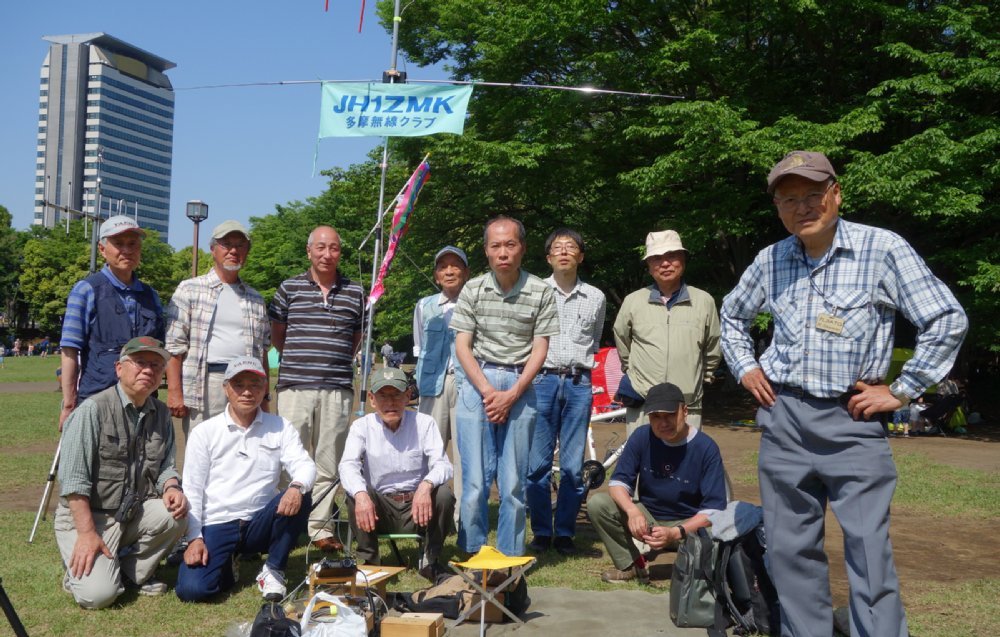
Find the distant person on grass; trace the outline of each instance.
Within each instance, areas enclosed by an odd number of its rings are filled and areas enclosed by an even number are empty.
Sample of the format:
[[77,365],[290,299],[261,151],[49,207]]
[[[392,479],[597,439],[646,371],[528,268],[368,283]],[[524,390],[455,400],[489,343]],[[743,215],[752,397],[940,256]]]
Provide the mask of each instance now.
[[[228,365],[222,382],[228,403],[223,412],[205,421],[190,432],[184,468],[184,484],[190,497],[191,509],[184,560],[179,569],[176,593],[183,601],[201,601],[236,584],[240,554],[265,552],[267,559],[256,579],[258,588],[265,599],[278,600],[285,596],[285,571],[289,554],[305,530],[311,502],[309,492],[316,477],[316,467],[302,446],[298,433],[287,419],[262,411],[261,405],[268,390],[267,372],[257,357],[236,357]],[[283,470],[292,480],[284,491],[277,490]]]
[[56,539],[66,571],[62,586],[83,608],[98,609],[111,605],[127,586],[136,587],[141,595],[162,595],[168,586],[154,578],[156,567],[186,530],[188,505],[174,463],[174,433],[167,406],[152,396],[161,382],[169,354],[158,340],[148,336],[134,338],[125,345],[115,366],[118,383],[84,401],[70,416],[63,431],[59,469],[60,499],[54,522]]
[[[726,509],[725,471],[718,446],[706,433],[687,425],[688,412],[684,394],[675,384],[663,383],[650,387],[642,408],[649,423],[639,427],[628,439],[610,480],[608,493],[596,493],[588,502],[588,515],[605,545],[615,567],[601,574],[602,581],[620,583],[635,580],[645,583],[649,580],[645,557],[632,539],[639,540],[653,549],[676,548],[686,535],[710,524],[707,516],[699,512],[708,509]],[[638,503],[632,499],[637,487],[639,494]]]

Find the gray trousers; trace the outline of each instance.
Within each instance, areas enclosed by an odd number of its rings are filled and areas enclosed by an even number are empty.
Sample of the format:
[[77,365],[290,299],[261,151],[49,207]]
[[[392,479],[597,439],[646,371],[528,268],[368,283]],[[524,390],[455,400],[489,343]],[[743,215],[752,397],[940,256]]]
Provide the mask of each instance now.
[[883,428],[878,421],[854,421],[839,400],[797,396],[781,390],[773,407],[758,409],[757,421],[763,428],[759,456],[759,477],[771,572],[782,608],[782,635],[786,637],[829,637],[832,624],[832,608],[827,557],[823,551],[826,507],[828,501],[843,531],[850,593],[851,637],[906,637],[908,632],[889,535],[889,512],[896,482],[896,470]]
[[[144,501],[141,512],[125,526],[114,521],[113,515],[92,511],[95,528],[115,558],[110,559],[99,553],[96,558],[90,574],[78,579],[69,577],[69,584],[77,604],[89,610],[109,607],[124,590],[121,579],[123,575],[134,583],[143,584],[154,575],[159,561],[167,555],[187,529],[187,519],[175,520],[166,508],[161,498]],[[60,503],[56,510],[54,523],[56,539],[64,565],[69,565],[77,538],[72,514],[67,506]]]
[[359,563],[380,564],[378,534],[402,533],[425,534],[423,563],[435,562],[440,556],[445,539],[452,529],[455,505],[455,498],[447,483],[432,489],[432,502],[433,508],[431,521],[426,528],[417,527],[411,516],[411,502],[399,502],[369,488],[368,493],[374,502],[378,519],[373,533],[363,532],[358,528],[355,515],[355,502],[353,497],[348,496],[346,502],[349,513],[349,520],[353,535],[357,538],[356,558]]

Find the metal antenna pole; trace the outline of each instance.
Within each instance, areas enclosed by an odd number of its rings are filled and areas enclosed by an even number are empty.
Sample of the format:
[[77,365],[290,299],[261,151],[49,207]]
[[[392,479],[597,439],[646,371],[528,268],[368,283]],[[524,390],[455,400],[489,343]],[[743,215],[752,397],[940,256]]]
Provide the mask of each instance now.
[[[389,138],[384,136],[380,181],[379,197],[376,223],[371,282],[373,287],[380,268],[382,257],[382,250],[385,188],[387,176],[389,152],[388,146]],[[361,390],[359,398],[358,415],[364,415],[368,384],[368,375],[372,365],[371,354],[374,308],[373,303],[367,312],[364,338],[361,371]],[[389,83],[394,83],[397,78],[398,37],[400,20],[400,0],[394,0],[393,31],[391,49]]]
[[89,269],[91,274],[95,273],[97,269],[98,238],[100,226],[102,198],[101,191],[101,177],[103,158],[103,148],[99,146],[98,151],[96,190],[96,206],[93,212],[90,258]]

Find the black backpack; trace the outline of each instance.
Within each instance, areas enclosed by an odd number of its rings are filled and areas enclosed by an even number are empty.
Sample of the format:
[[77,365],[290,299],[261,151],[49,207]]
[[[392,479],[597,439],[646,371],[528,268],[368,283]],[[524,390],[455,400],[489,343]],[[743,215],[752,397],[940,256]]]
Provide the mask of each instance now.
[[716,612],[715,629],[724,631],[731,625],[735,635],[780,635],[780,608],[776,591],[765,565],[766,542],[762,525],[753,530],[729,542],[719,542],[718,556],[714,573],[714,585],[716,601]]
[[252,625],[249,637],[300,637],[300,624],[287,618],[280,603],[274,602],[268,602],[263,604]]

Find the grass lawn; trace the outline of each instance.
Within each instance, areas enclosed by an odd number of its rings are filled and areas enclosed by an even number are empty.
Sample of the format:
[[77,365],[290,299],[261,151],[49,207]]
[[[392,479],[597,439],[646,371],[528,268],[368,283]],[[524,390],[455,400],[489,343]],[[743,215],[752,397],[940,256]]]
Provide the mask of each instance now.
[[[0,577],[14,607],[31,636],[98,635],[105,637],[159,636],[212,637],[223,635],[232,623],[251,621],[262,603],[252,581],[261,563],[244,560],[241,569],[242,588],[213,604],[182,604],[172,592],[160,598],[146,598],[127,591],[111,609],[96,612],[80,610],[60,587],[62,571],[50,518],[42,524],[32,546],[27,544],[37,500],[15,509],[0,510]],[[939,465],[918,453],[897,454],[900,477],[896,505],[959,518],[996,519],[1000,510],[1000,475]],[[8,492],[43,486],[57,441],[55,421],[60,399],[54,391],[34,394],[0,394],[0,475]],[[993,635],[1000,612],[1000,578],[960,584],[926,586],[906,599],[912,634],[927,637]],[[565,558],[551,552],[543,556],[528,576],[531,587],[554,586],[582,590],[609,590],[616,587],[600,582],[599,573],[610,566],[610,559],[581,557]],[[292,580],[305,572],[305,548],[295,550],[287,571]],[[427,584],[410,570],[390,590],[414,590]],[[584,549],[600,549],[600,542],[588,527],[582,527],[577,543]],[[172,585],[176,580],[176,569],[161,566],[158,576]],[[415,543],[403,541],[399,545],[407,557],[415,557]],[[446,547],[445,558],[455,557],[454,537]],[[741,483],[755,481],[755,474],[732,476]],[[0,635],[11,634],[5,621],[0,618]],[[383,559],[389,564],[392,560],[388,546],[383,546]],[[38,366],[39,359],[19,361]],[[664,622],[669,622],[664,599]],[[631,584],[627,588],[642,589],[639,585]]]
[[8,356],[4,358],[4,367],[0,369],[0,383],[51,381],[53,391],[57,385],[55,370],[60,367],[60,355],[51,355],[43,358],[39,356],[25,357],[16,357]]

